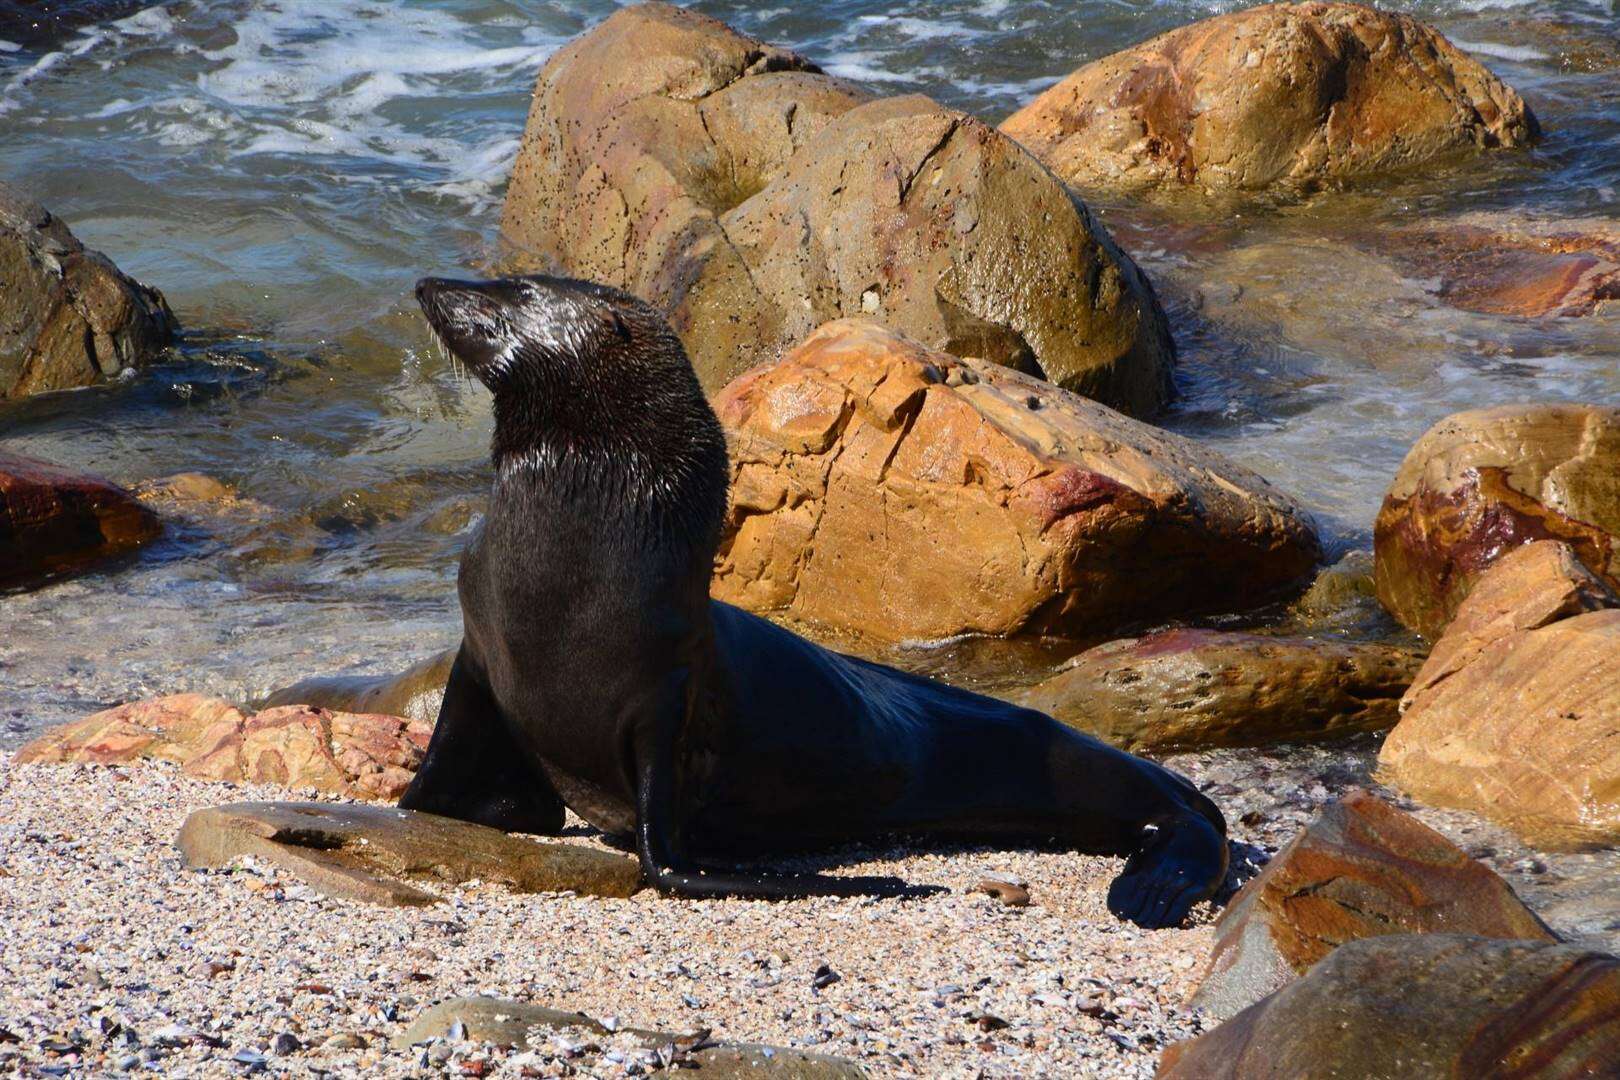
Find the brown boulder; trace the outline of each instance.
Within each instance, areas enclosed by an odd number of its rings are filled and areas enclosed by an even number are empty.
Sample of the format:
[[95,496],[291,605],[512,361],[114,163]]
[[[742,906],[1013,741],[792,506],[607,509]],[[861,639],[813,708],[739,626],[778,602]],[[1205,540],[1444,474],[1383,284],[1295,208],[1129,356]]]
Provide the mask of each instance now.
[[1392,646],[1303,637],[1287,637],[1196,629],[1177,629],[1100,645],[1081,654],[1056,675],[1022,694],[1020,702],[1114,745],[1138,753],[1330,739],[1357,732],[1386,730],[1397,722],[1399,698],[1422,662],[1421,655]]
[[1536,122],[1520,96],[1438,32],[1411,17],[1358,4],[1314,3],[1263,5],[1200,21],[1083,66],[1010,117],[1002,126],[1071,184],[1101,188],[1193,185],[1207,190],[1311,187],[1416,166],[1486,148],[1528,146],[1537,136]]
[[73,472],[42,461],[0,452],[0,586],[30,581],[79,568],[135,549],[160,535],[162,529],[157,517],[121,488],[97,477]]
[[1404,696],[1401,705],[1403,712],[1424,702],[1427,692],[1477,659],[1483,651],[1504,638],[1543,627],[1570,616],[1620,606],[1620,597],[1581,563],[1572,548],[1558,541],[1535,541],[1505,553],[1475,583]]
[[630,897],[642,885],[639,865],[633,858],[581,846],[529,841],[485,826],[399,808],[312,802],[308,803],[239,803],[193,811],[183,825],[176,842],[191,867],[223,868],[248,855],[293,876],[327,896],[393,906],[416,906],[434,903],[440,898],[419,884],[457,884],[473,880],[502,884],[518,892],[574,891],[586,896]]
[[396,1049],[405,1049],[437,1039],[448,1038],[458,1024],[462,1038],[472,1042],[518,1047],[529,1045],[532,1035],[571,1031],[589,1036],[597,1046],[583,1049],[585,1066],[595,1065],[601,1043],[622,1034],[642,1046],[656,1050],[669,1047],[680,1068],[697,1069],[708,1080],[861,1080],[868,1074],[858,1065],[846,1060],[789,1048],[711,1042],[700,1036],[621,1027],[609,1028],[585,1014],[492,997],[462,997],[443,1001],[422,1012],[393,1042]]
[[936,347],[1018,366],[1136,413],[1153,412],[1167,400],[1173,349],[1164,315],[1144,277],[1072,194],[1011,141],[970,117],[918,97],[877,101],[793,54],[736,33],[712,19],[661,3],[623,9],[555,55],[542,70],[505,204],[501,233],[513,268],[558,270],[627,289],[660,306],[682,337],[704,385],[712,393],[750,366],[773,357],[825,320],[865,313]]
[[1449,934],[1401,934],[1354,941],[1339,948],[1305,975],[1199,1038],[1169,1046],[1158,1069],[1158,1080],[1292,1080],[1303,1076],[1400,1080],[1407,1078],[1607,1077],[1620,1075],[1620,959],[1572,946]]
[[1557,940],[1502,879],[1434,831],[1367,792],[1355,791],[1329,806],[1233,898],[1220,917],[1209,969],[1192,1002],[1221,1018],[1228,1018],[1303,974],[1339,946],[1366,937],[1408,933],[1464,933],[1504,939]]
[[1535,544],[1502,559],[1478,583],[1403,702],[1403,716],[1379,752],[1380,777],[1428,803],[1473,810],[1513,830],[1538,846],[1558,848],[1613,844],[1620,839],[1620,601],[1581,567],[1563,545]]
[[1197,445],[1005,367],[930,351],[870,322],[842,321],[824,326],[780,361],[738,378],[718,396],[715,405],[732,443],[732,502],[711,590],[717,598],[757,611],[778,611],[885,640],[934,639],[963,634],[1084,636],[1178,612],[1254,605],[1302,580],[1320,557],[1316,534],[1296,506],[1257,476]]
[[389,716],[345,713],[298,706],[268,709],[249,718],[227,702],[194,694],[181,694],[123,705],[55,729],[21,749],[18,763],[123,763],[155,758],[178,763],[186,775],[209,780],[273,784],[363,799],[398,800],[418,769],[431,734],[431,723]]
[[85,249],[62,221],[9,185],[0,184],[0,279],[6,286],[0,293],[0,401],[42,391],[84,386],[148,362],[170,342],[177,326],[161,294],[124,275],[103,254]]
[[402,717],[432,725],[437,718],[450,672],[458,652],[458,648],[451,648],[421,661],[399,674],[375,676],[338,676],[312,677],[273,692],[262,703],[263,709],[294,704],[347,712],[374,713]]
[[1481,572],[1505,551],[1534,540],[1553,539],[1569,543],[1582,561],[1613,587],[1620,579],[1620,409],[1594,405],[1524,404],[1460,412],[1437,423],[1413,445],[1393,480],[1374,525],[1375,575],[1380,601],[1405,625],[1431,639],[1438,637]]

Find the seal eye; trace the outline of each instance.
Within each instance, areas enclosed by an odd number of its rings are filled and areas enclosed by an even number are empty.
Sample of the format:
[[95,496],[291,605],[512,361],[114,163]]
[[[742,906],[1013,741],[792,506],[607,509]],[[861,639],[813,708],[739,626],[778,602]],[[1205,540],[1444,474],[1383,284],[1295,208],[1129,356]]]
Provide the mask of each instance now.
[[610,330],[614,333],[624,342],[629,342],[631,338],[630,328],[617,311],[608,310],[606,321]]

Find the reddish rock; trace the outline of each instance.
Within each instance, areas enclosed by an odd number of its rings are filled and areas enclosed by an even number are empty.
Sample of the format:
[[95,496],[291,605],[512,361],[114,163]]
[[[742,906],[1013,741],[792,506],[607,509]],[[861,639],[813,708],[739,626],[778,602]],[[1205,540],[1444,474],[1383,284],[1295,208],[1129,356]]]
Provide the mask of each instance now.
[[375,714],[352,714],[299,706],[271,708],[249,718],[227,702],[194,694],[183,694],[127,704],[57,728],[24,747],[16,759],[21,763],[124,763],[153,758],[177,762],[185,774],[211,780],[273,784],[365,799],[398,800],[419,766],[431,734],[431,723]]
[[1620,232],[1612,222],[1588,220],[1542,221],[1475,215],[1452,221],[1444,221],[1392,233],[1386,245],[1410,276],[1439,281],[1438,294],[1451,305],[1467,310],[1519,317],[1586,317],[1620,296]]
[[1455,413],[1436,424],[1412,447],[1395,478],[1375,522],[1376,582],[1380,601],[1405,625],[1431,639],[1438,638],[1481,572],[1504,553],[1533,540],[1565,540],[1588,567],[1613,588],[1620,580],[1620,409],[1595,405],[1526,404]]
[[1399,698],[1423,660],[1412,651],[1388,645],[1350,642],[1327,638],[1289,637],[1195,629],[1178,629],[1103,644],[1080,654],[1059,673],[1020,696],[1019,701],[1123,749],[1147,753],[1221,746],[1250,746],[1337,738],[1357,732],[1386,730],[1397,722]]
[[1340,945],[1363,938],[1402,933],[1463,933],[1506,939],[1557,940],[1502,879],[1434,831],[1367,792],[1355,791],[1328,807],[1233,898],[1220,917],[1210,966],[1192,1002],[1221,1018],[1229,1017],[1305,973]]
[[1547,848],[1613,845],[1620,835],[1620,600],[1581,567],[1563,545],[1535,544],[1502,559],[1481,578],[1404,700],[1402,718],[1380,749],[1380,777],[1427,803],[1471,809],[1519,833],[1529,842]]
[[1290,1080],[1303,1077],[1384,1078],[1594,1078],[1620,1075],[1620,959],[1574,946],[1449,934],[1400,934],[1355,941],[1340,947],[1307,974],[1200,1037],[1168,1047],[1156,1074],[1160,1080]]
[[1077,198],[1015,143],[978,121],[918,96],[872,102],[866,92],[822,73],[805,58],[740,34],[708,17],[665,4],[642,4],[622,9],[554,55],[541,72],[505,202],[501,234],[512,268],[558,270],[626,289],[661,307],[681,335],[704,387],[712,394],[750,366],[771,359],[826,320],[867,314],[934,347],[1018,366],[1132,412],[1151,413],[1167,401],[1174,350],[1164,315],[1146,279]]
[[1409,16],[1357,4],[1316,2],[1253,7],[1200,21],[1083,66],[1010,117],[1002,126],[1066,180],[1084,187],[1196,186],[1207,189],[1258,189],[1274,186],[1311,187],[1399,169],[1408,169],[1488,148],[1528,146],[1537,136],[1536,122],[1520,96],[1438,32]]
[[0,585],[31,581],[56,573],[75,570],[137,548],[162,533],[158,518],[122,489],[100,478],[67,470],[42,461],[0,452]]
[[172,339],[177,325],[161,294],[121,273],[102,253],[86,249],[63,222],[13,187],[0,183],[0,280],[6,284],[0,291],[0,401],[42,391],[84,386],[152,360]]
[[934,639],[962,634],[1084,636],[1174,613],[1252,606],[1302,581],[1320,557],[1315,532],[1294,504],[1260,478],[1205,448],[1003,366],[936,353],[869,322],[843,321],[824,326],[780,361],[736,379],[715,401],[732,443],[732,501],[711,591],[718,598],[757,611],[779,611],[884,640]]

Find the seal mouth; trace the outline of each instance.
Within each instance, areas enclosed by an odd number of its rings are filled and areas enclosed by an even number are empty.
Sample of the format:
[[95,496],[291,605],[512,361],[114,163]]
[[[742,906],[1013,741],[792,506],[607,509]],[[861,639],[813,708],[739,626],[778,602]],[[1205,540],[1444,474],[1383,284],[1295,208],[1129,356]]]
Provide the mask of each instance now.
[[427,277],[416,283],[415,295],[428,323],[434,343],[459,374],[463,365],[487,385],[492,385],[492,378],[510,359],[517,342],[516,330],[509,315],[514,300],[509,283],[504,281],[472,281]]

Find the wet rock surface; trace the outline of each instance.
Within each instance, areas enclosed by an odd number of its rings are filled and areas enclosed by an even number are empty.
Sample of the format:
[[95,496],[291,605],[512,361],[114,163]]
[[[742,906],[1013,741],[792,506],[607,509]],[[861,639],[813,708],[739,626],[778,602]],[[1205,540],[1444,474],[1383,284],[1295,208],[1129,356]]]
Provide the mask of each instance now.
[[1220,916],[1209,969],[1192,1003],[1223,1019],[1231,1016],[1305,973],[1340,945],[1367,937],[1407,933],[1463,933],[1507,939],[1555,940],[1554,936],[1497,875],[1436,832],[1365,790],[1355,790],[1329,806],[1230,901]]
[[459,649],[453,648],[428,657],[396,675],[311,677],[272,692],[262,703],[263,708],[300,704],[319,708],[350,712],[377,713],[402,717],[432,725],[437,719],[450,671]]
[[[121,273],[105,255],[85,248],[63,222],[16,188],[0,182],[0,277],[7,285],[0,293],[0,402],[39,392],[89,385],[151,361],[171,342],[177,326],[161,294]],[[4,38],[4,8],[0,5],[0,38]]]
[[1620,298],[1620,224],[1602,219],[1525,219],[1517,216],[1476,214],[1390,232],[1384,243],[1411,276],[1438,280],[1437,294],[1450,304],[1469,311],[1529,318],[1591,316]]
[[1472,809],[1546,848],[1612,845],[1620,840],[1620,600],[1581,566],[1568,546],[1543,542],[1499,560],[1477,583],[1403,704],[1403,717],[1379,751],[1380,772],[1388,782],[1432,804]]
[[1083,652],[1054,676],[1018,696],[1021,702],[1126,750],[1148,752],[1342,738],[1350,733],[1388,730],[1397,721],[1399,700],[1422,662],[1421,654],[1394,646],[1315,638],[1190,629],[1177,629],[1108,643]]
[[442,1002],[426,1010],[394,1040],[401,1048],[448,1038],[521,1047],[543,1041],[554,1031],[579,1037],[581,1064],[590,1065],[616,1043],[648,1068],[691,1068],[710,1076],[740,1080],[781,1078],[785,1080],[860,1080],[868,1074],[854,1062],[788,1048],[716,1043],[705,1032],[671,1033],[621,1027],[616,1021],[612,1028],[584,1014],[491,997],[464,997]]
[[978,120],[919,96],[875,101],[799,56],[741,35],[706,17],[657,3],[622,10],[559,52],[542,71],[505,204],[501,235],[516,268],[555,268],[627,289],[654,302],[670,317],[711,394],[754,363],[771,359],[826,320],[866,314],[936,347],[1043,373],[1059,384],[1140,415],[1157,411],[1168,399],[1173,347],[1163,313],[1146,279],[1079,200],[1018,146]]
[[29,48],[38,49],[53,45],[76,30],[106,20],[121,18],[148,6],[153,0],[0,0],[0,39]]
[[141,505],[130,493],[99,477],[76,472],[41,461],[0,451],[0,587],[32,584],[57,574],[78,570],[132,551],[161,535],[162,527],[156,515]]
[[267,783],[365,799],[396,800],[406,789],[419,766],[431,734],[431,721],[408,720],[393,716],[339,712],[299,705],[267,709],[251,716],[227,702],[194,694],[184,694],[125,704],[53,730],[19,750],[20,762],[116,764],[152,759],[177,762],[188,775],[217,780]]
[[1210,1033],[1166,1050],[1158,1074],[1161,1080],[1212,1080],[1317,1075],[1328,1061],[1338,1075],[1364,1077],[1451,1076],[1604,1076],[1620,1070],[1620,958],[1571,946],[1446,934],[1380,936],[1345,944],[1301,978],[1240,1013]]
[[441,899],[430,888],[475,880],[498,883],[519,892],[574,892],[582,895],[621,897],[632,895],[642,885],[639,865],[627,856],[553,843],[537,843],[479,825],[398,808],[327,803],[239,803],[193,812],[181,828],[177,844],[191,866],[218,869],[250,856],[291,874],[326,896],[389,906],[423,906]]
[[1268,4],[1199,21],[1082,67],[1011,116],[1001,127],[1068,181],[1083,187],[1191,186],[1207,190],[1318,186],[1416,166],[1484,149],[1527,146],[1537,137],[1537,124],[1520,96],[1432,28],[1408,16],[1351,3]]
[[777,364],[752,371],[721,392],[715,405],[733,446],[732,502],[712,587],[715,597],[757,611],[776,611],[888,640],[941,638],[963,633],[1083,636],[1177,612],[1257,602],[1301,584],[1320,556],[1315,532],[1293,503],[1256,475],[1197,446],[1008,368],[931,351],[868,321],[842,321],[823,327]]
[[1482,571],[1505,551],[1534,540],[1552,539],[1567,542],[1584,564],[1613,587],[1620,578],[1620,409],[1597,405],[1526,404],[1467,411],[1449,416],[1432,427],[1410,450],[1385,497],[1374,527],[1378,597],[1403,624],[1432,639],[1437,639]]

